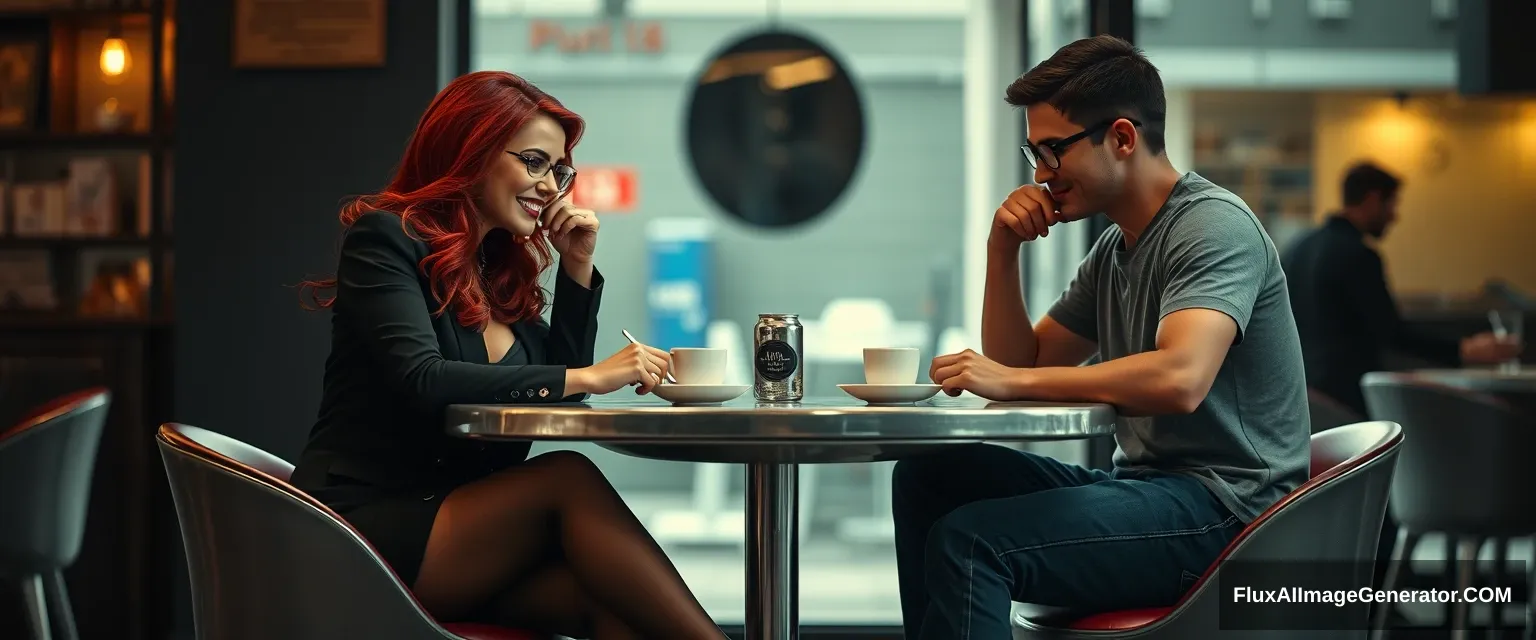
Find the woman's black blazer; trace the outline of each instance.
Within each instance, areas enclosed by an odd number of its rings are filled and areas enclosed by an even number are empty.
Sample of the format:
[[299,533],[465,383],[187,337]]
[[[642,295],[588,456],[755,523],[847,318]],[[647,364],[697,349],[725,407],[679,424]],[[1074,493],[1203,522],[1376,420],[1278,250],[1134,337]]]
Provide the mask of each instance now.
[[558,267],[550,323],[537,318],[517,323],[511,327],[526,356],[526,366],[490,363],[480,331],[459,325],[451,310],[435,315],[438,305],[419,266],[430,250],[394,213],[375,211],[360,216],[346,232],[340,253],[332,318],[332,347],[325,364],[323,396],[318,418],[292,481],[301,488],[324,486],[328,475],[342,476],[380,487],[408,488],[461,483],[526,459],[529,443],[482,444],[446,435],[443,410],[455,403],[552,403],[585,399],[564,393],[565,370],[592,365],[603,277],[594,271],[590,290],[575,282]]

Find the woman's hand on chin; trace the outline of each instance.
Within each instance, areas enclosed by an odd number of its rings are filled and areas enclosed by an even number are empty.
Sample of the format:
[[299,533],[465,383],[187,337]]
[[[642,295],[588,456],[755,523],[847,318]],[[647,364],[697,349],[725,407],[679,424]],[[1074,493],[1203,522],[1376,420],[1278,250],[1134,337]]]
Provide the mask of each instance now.
[[590,266],[595,252],[596,238],[600,223],[594,211],[573,207],[568,204],[566,197],[562,197],[545,208],[541,218],[542,228],[552,247],[560,254],[562,263]]

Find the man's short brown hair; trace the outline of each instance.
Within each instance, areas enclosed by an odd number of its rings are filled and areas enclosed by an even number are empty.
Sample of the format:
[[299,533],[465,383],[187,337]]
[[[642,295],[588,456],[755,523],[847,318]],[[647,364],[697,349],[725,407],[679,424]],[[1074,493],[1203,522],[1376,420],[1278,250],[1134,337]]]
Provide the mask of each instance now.
[[1070,43],[1020,77],[1007,88],[1006,101],[1013,106],[1025,107],[1041,103],[1049,104],[1061,112],[1071,121],[1084,127],[1090,127],[1107,120],[1123,117],[1139,121],[1149,151],[1155,154],[1163,152],[1165,143],[1163,130],[1166,106],[1164,90],[1159,73],[1142,51],[1123,39],[1104,34]]

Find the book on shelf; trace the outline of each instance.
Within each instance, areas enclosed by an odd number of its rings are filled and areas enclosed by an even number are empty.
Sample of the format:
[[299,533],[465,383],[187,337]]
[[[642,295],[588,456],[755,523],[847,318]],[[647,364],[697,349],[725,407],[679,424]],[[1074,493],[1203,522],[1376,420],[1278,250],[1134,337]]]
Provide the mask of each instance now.
[[[20,237],[61,237],[106,238],[125,233],[135,233],[140,237],[150,236],[147,161],[137,163],[138,193],[136,199],[124,195],[113,160],[103,157],[81,157],[69,160],[65,177],[60,180],[19,182],[9,185],[10,198],[0,190],[0,199],[10,208],[10,215],[0,217],[0,228],[3,228],[3,217],[9,217],[11,234]],[[128,165],[121,170],[133,170],[133,165]],[[123,219],[125,215],[132,217],[131,221]]]
[[45,251],[0,251],[0,309],[53,310],[58,304],[53,279],[49,254]]
[[14,234],[19,237],[34,237],[63,235],[66,223],[66,194],[65,183],[58,181],[20,183],[13,185],[14,199],[13,226]]
[[65,231],[66,235],[101,237],[115,235],[118,231],[118,220],[120,209],[117,185],[111,164],[106,158],[90,157],[70,159],[66,198]]
[[140,154],[137,159],[137,186],[135,206],[135,216],[136,230],[139,236],[146,237],[151,236],[153,219],[151,193],[154,186],[151,157],[147,154]]

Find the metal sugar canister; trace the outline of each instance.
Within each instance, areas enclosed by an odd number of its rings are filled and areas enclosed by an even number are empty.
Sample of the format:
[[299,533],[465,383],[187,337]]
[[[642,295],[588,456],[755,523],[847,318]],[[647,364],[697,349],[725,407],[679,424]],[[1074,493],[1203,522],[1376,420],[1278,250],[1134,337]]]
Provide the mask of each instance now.
[[754,393],[757,400],[770,402],[799,401],[803,398],[803,327],[796,314],[761,314],[753,330],[754,358]]

